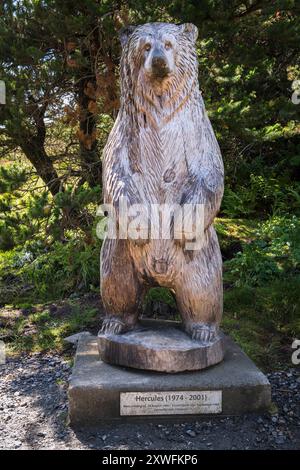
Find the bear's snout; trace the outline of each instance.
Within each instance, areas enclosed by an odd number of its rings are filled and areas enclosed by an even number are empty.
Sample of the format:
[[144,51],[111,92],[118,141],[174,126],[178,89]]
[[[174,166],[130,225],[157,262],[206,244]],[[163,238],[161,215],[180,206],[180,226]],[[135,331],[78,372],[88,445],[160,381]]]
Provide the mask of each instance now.
[[168,75],[170,71],[168,65],[166,58],[160,51],[158,51],[153,53],[151,64],[152,72],[155,77],[163,78]]

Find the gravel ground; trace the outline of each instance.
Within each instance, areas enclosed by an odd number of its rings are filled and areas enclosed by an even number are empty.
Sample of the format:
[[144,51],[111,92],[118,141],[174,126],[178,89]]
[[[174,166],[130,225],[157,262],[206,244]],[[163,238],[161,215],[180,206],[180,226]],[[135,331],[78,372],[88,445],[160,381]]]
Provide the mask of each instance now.
[[169,424],[121,424],[103,425],[91,430],[71,430],[67,424],[67,384],[71,371],[68,362],[58,355],[33,354],[35,355],[9,359],[5,365],[0,366],[0,449],[103,449],[107,450],[150,449],[172,449],[176,450],[203,449],[300,449],[300,369],[293,369],[267,374],[273,389],[273,400],[278,409],[275,414],[249,415],[238,417],[204,419],[191,423]]

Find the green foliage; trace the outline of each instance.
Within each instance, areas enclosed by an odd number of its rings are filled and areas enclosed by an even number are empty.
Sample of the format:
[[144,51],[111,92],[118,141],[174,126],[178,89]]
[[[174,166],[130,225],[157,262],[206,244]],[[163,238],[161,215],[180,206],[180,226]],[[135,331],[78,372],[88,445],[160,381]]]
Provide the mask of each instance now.
[[300,275],[299,264],[300,258],[299,254],[300,242],[299,218],[295,217],[274,216],[265,221],[259,221],[251,219],[218,219],[216,225],[224,261],[224,315],[221,327],[236,340],[256,363],[267,370],[285,367],[290,363],[291,346],[292,340],[300,336],[300,302],[299,289]]
[[64,208],[70,210],[82,209],[84,207],[89,207],[90,204],[94,204],[100,200],[101,194],[101,190],[100,186],[98,186],[91,188],[86,184],[82,185],[75,189],[71,186],[67,186],[64,192],[58,193],[55,197],[55,211],[57,211]]
[[158,287],[154,287],[154,288],[149,289],[145,298],[145,304],[150,304],[154,302],[162,302],[167,305],[168,305],[173,308],[176,308],[176,304],[174,296],[172,294],[169,289],[165,288]]
[[291,345],[294,338],[298,338],[300,334],[300,320],[299,316],[300,306],[299,286],[300,280],[300,274],[293,277],[276,279],[258,287],[244,285],[225,291],[224,317],[222,324],[223,329],[233,337],[243,348],[248,355],[262,367],[268,370],[285,367],[290,363]]
[[17,164],[13,164],[8,167],[0,167],[0,194],[5,193],[9,193],[14,191],[18,189],[26,180],[26,172],[25,168],[15,165]]
[[270,177],[251,174],[249,182],[244,185],[237,185],[233,191],[228,185],[225,189],[221,212],[228,217],[248,217],[257,215],[277,214],[295,213],[300,214],[300,186],[299,182],[286,182]]
[[19,195],[19,190],[26,181],[27,180],[25,167],[21,166],[21,167],[13,163],[13,164],[0,168],[0,249],[8,250],[14,248],[16,241],[16,236],[21,235],[22,229],[20,226],[20,217],[19,212],[23,209],[19,206],[17,210],[14,210],[16,205],[19,201],[20,193]]
[[225,280],[236,286],[248,285],[251,286],[259,286],[274,279],[285,278],[300,272],[300,221],[295,216],[291,218],[283,217],[274,217],[260,225],[255,235],[255,239],[242,244],[242,251],[240,251],[230,260],[225,262]]
[[[30,263],[24,264],[20,272],[23,279],[32,284],[41,297],[49,295],[58,298],[76,291],[80,291],[90,290],[99,285],[99,260],[100,244],[88,245],[80,240],[71,240],[66,243],[55,242],[49,251],[35,256],[34,260]],[[19,260],[23,259],[21,254]]]

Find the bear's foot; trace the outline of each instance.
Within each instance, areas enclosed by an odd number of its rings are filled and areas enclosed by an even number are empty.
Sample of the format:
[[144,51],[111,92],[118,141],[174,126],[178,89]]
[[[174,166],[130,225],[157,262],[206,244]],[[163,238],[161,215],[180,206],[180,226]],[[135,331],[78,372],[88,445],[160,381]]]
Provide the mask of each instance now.
[[128,325],[126,325],[126,323],[119,319],[114,317],[104,318],[101,329],[99,333],[100,334],[112,334],[117,335],[130,329]]
[[195,340],[206,344],[208,343],[212,343],[216,338],[218,334],[218,330],[217,326],[218,325],[201,322],[197,323],[192,323],[186,326],[186,330],[189,335]]

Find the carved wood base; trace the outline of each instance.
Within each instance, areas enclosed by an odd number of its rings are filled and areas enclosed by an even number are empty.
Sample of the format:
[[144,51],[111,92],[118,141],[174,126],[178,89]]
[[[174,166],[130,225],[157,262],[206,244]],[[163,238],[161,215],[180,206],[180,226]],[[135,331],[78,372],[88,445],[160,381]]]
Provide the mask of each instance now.
[[146,370],[152,370],[171,373],[192,370],[200,370],[221,362],[224,356],[224,348],[222,336],[218,336],[213,342],[206,344],[192,339],[182,330],[180,322],[171,322],[152,320],[144,320],[133,330],[119,335],[98,333],[98,345],[100,357],[103,361],[112,364]]

